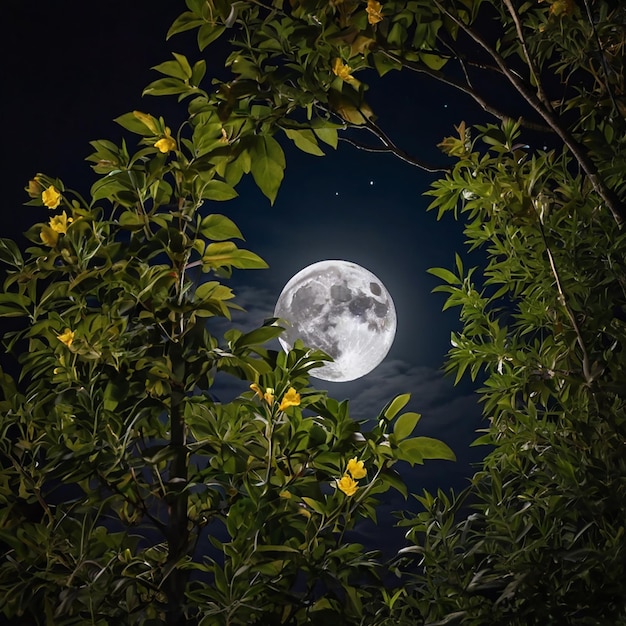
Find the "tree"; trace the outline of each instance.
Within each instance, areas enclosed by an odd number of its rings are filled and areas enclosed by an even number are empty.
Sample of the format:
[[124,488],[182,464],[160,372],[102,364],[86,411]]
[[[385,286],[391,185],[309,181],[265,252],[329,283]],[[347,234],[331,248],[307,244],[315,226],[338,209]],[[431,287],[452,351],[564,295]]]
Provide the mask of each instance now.
[[[8,352],[15,357],[20,376],[0,373],[2,428],[0,490],[0,540],[4,549],[0,567],[0,613],[14,624],[317,624],[332,619],[356,624],[376,613],[389,614],[393,596],[381,594],[379,582],[389,573],[375,551],[367,551],[347,534],[361,517],[375,518],[379,495],[392,487],[407,496],[407,489],[392,465],[401,459],[415,465],[431,458],[455,458],[444,442],[413,435],[420,415],[404,411],[410,394],[394,397],[368,425],[350,418],[349,407],[308,386],[308,372],[329,357],[299,344],[286,355],[263,346],[283,331],[275,318],[246,334],[231,327],[222,339],[213,335],[214,321],[237,307],[234,293],[220,281],[234,270],[262,269],[263,259],[234,243],[243,236],[231,219],[211,209],[214,203],[231,199],[244,172],[250,172],[269,196],[280,180],[281,148],[271,134],[259,134],[253,119],[220,119],[219,104],[202,97],[192,103],[189,119],[173,131],[162,118],[136,110],[116,120],[139,139],[138,147],[93,140],[91,160],[97,176],[86,199],[54,177],[38,173],[28,184],[29,205],[48,207],[52,217],[29,228],[25,252],[11,239],[0,240],[4,277],[0,314],[24,323],[3,336]],[[204,75],[204,61],[191,67],[183,56],[158,68],[194,84]],[[228,402],[218,402],[210,393],[216,379],[230,375],[242,380],[242,393]]]
[[[390,153],[427,171],[446,171],[429,192],[439,215],[452,210],[464,219],[469,246],[486,252],[486,266],[467,270],[459,257],[454,270],[434,268],[448,297],[444,306],[460,306],[463,331],[454,335],[446,368],[459,379],[465,373],[482,380],[481,397],[490,426],[479,442],[493,445],[467,494],[451,500],[443,494],[422,496],[425,513],[404,521],[414,539],[418,562],[403,562],[413,579],[407,599],[427,623],[624,624],[626,594],[623,582],[626,553],[624,539],[625,333],[626,275],[624,263],[625,135],[624,44],[626,40],[626,10],[621,3],[598,0],[549,0],[545,2],[467,0],[391,1],[190,2],[169,35],[196,28],[200,50],[225,35],[235,49],[226,61],[234,78],[220,84],[216,99],[222,119],[253,119],[258,133],[283,133],[303,150],[318,154],[321,142],[335,146],[337,137],[360,149]],[[440,148],[457,161],[451,166],[432,165],[406,151],[380,128],[366,98],[368,81],[396,69],[441,82],[468,95],[496,121],[471,128],[458,120],[457,136],[444,139]],[[198,102],[198,86],[171,75],[150,85],[148,93],[174,92]],[[495,102],[484,80],[499,82],[517,97]],[[460,506],[467,498],[475,512],[468,516]],[[374,143],[364,143],[358,134],[372,136]]]
[[[203,623],[316,623],[331,618],[345,623],[618,624],[626,620],[624,512],[626,416],[624,178],[625,105],[623,60],[626,8],[605,0],[529,2],[473,0],[229,2],[222,0],[187,0],[187,10],[172,25],[169,35],[195,29],[200,50],[227,36],[233,51],[225,61],[234,77],[208,89],[205,60],[191,63],[179,53],[156,68],[163,75],[144,92],[187,99],[189,118],[176,134],[149,113],[123,115],[118,122],[143,138],[136,154],[106,141],[94,142],[94,167],[100,175],[89,202],[67,193],[60,181],[41,175],[28,187],[35,201],[67,209],[29,232],[34,245],[25,261],[13,242],[3,242],[2,259],[11,266],[1,304],[3,315],[29,316],[29,326],[8,341],[30,341],[21,386],[4,377],[3,539],[12,549],[0,569],[7,616],[27,611],[26,602],[55,623],[116,619]],[[274,320],[246,336],[231,331],[221,346],[198,320],[227,314],[231,295],[218,280],[200,281],[201,270],[216,273],[262,265],[257,256],[234,246],[239,232],[226,216],[199,213],[201,201],[226,200],[248,172],[272,202],[279,188],[285,163],[280,136],[313,155],[342,140],[360,149],[389,153],[442,176],[433,183],[431,209],[463,218],[470,248],[483,249],[485,267],[467,269],[459,256],[453,270],[434,268],[449,306],[459,306],[463,330],[454,334],[446,368],[459,379],[466,373],[478,381],[489,428],[478,442],[491,445],[466,494],[422,494],[424,512],[401,520],[412,542],[389,566],[402,583],[391,591],[375,583],[385,568],[356,544],[339,545],[357,514],[373,515],[376,491],[402,485],[390,464],[451,455],[442,443],[411,436],[419,416],[400,412],[407,398],[401,396],[384,408],[373,430],[362,434],[341,405],[306,387],[306,372],[323,357],[300,346],[287,357],[269,352],[260,345],[279,331]],[[376,123],[363,79],[399,70],[445,83],[472,97],[496,122],[472,127],[457,119],[457,135],[442,140],[443,165],[432,165],[407,152]],[[206,525],[225,523],[229,540],[212,540],[219,556],[200,563],[186,557],[188,517],[193,538]],[[207,392],[216,374],[236,373],[255,387],[227,405],[217,405]],[[506,83],[519,98],[504,109],[481,85],[482,77]],[[145,547],[150,535],[130,536],[129,524],[149,521],[166,538]],[[71,500],[52,504],[51,488],[62,482],[75,486]],[[188,582],[187,567],[206,577]],[[541,132],[552,149],[536,149]],[[305,589],[297,587],[297,572],[306,573]]]

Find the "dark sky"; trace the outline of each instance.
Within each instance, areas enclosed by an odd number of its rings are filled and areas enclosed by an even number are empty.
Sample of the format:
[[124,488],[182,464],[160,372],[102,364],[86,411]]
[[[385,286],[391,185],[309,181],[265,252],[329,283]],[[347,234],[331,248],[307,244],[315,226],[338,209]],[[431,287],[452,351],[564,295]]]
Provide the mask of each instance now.
[[[286,177],[273,208],[249,180],[239,187],[239,199],[209,208],[233,218],[246,238],[246,245],[269,262],[270,270],[238,272],[231,282],[250,315],[236,318],[237,325],[248,327],[272,315],[274,304],[285,282],[306,265],[324,259],[346,259],[366,267],[381,279],[394,299],[398,317],[398,336],[386,360],[368,376],[351,383],[318,383],[339,399],[350,398],[354,418],[374,417],[387,400],[399,393],[412,392],[411,409],[424,414],[416,433],[443,439],[457,454],[459,462],[427,462],[423,467],[401,468],[413,490],[462,487],[472,472],[469,462],[480,459],[481,449],[468,447],[482,421],[471,383],[456,387],[440,371],[450,343],[450,331],[459,327],[456,312],[441,313],[442,295],[429,293],[439,281],[425,272],[430,266],[453,266],[455,252],[463,252],[462,228],[450,218],[437,222],[435,214],[424,211],[430,201],[422,195],[436,176],[425,174],[391,156],[363,153],[344,143],[325,157],[314,157],[290,148],[283,142],[287,155]],[[67,186],[86,193],[95,177],[84,158],[90,153],[89,140],[107,138],[118,142],[124,131],[111,120],[119,115],[137,109],[166,117],[174,125],[185,116],[185,104],[177,104],[174,99],[141,97],[141,90],[158,76],[148,68],[170,58],[171,51],[187,53],[193,61],[201,57],[188,36],[178,36],[165,43],[165,33],[175,17],[185,9],[183,0],[112,0],[98,3],[73,0],[5,0],[3,4],[2,71],[3,205],[2,236],[16,237],[34,222],[46,219],[46,210],[21,206],[27,199],[23,188],[37,171],[60,177]],[[407,150],[432,161],[446,162],[434,146],[462,120],[473,122],[479,117],[471,103],[423,78],[395,74],[387,76],[371,89],[370,102],[381,126]],[[210,47],[205,52],[209,67],[207,78],[222,70],[211,62],[219,53]],[[231,389],[225,385],[219,392],[227,396]]]

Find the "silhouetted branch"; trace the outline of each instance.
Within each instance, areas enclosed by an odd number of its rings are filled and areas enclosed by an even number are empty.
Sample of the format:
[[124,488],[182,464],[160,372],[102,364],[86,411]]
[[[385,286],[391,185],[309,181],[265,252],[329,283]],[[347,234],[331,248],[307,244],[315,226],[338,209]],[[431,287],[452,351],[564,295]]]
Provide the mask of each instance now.
[[339,140],[365,152],[375,153],[392,154],[404,161],[412,165],[429,172],[449,172],[449,168],[437,167],[416,159],[404,151],[395,151],[386,146],[372,146],[364,144],[347,137],[341,136],[340,135]]
[[[458,80],[446,75],[442,72],[432,69],[425,65],[403,59],[381,48],[383,54],[409,70],[427,75],[440,82],[456,89],[471,97],[474,101],[478,103],[483,110],[502,121],[519,118],[505,113],[491,105],[471,87],[471,84],[465,84]],[[522,126],[530,130],[542,132],[551,132],[551,127],[522,118],[520,122]],[[462,63],[461,57],[456,58]]]

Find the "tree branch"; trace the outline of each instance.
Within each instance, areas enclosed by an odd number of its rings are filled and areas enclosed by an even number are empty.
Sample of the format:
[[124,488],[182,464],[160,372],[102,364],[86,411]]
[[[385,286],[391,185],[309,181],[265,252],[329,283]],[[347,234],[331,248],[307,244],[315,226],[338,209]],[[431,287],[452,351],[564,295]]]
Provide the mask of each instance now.
[[181,392],[174,389],[171,396],[170,419],[170,445],[173,455],[169,470],[169,478],[171,493],[168,499],[169,503],[170,514],[167,531],[168,551],[168,557],[164,568],[168,572],[165,581],[165,587],[167,595],[167,616],[166,623],[170,626],[179,626],[183,619],[183,605],[187,580],[187,574],[186,570],[178,568],[178,563],[187,553],[189,545],[188,514],[188,493],[186,489],[187,475],[187,451],[185,445],[185,427],[184,418],[181,411],[183,396]]
[[[404,67],[417,73],[425,74],[442,83],[452,87],[466,94],[479,104],[484,111],[503,121],[510,119],[518,119],[518,118],[507,114],[492,106],[474,90],[470,85],[466,85],[459,81],[436,70],[431,69],[425,65],[409,61],[401,58],[386,50],[379,48],[382,53],[389,58],[399,63]],[[549,126],[530,121],[522,118],[520,123],[524,127],[530,130],[542,132],[549,132],[552,130]],[[456,58],[462,63],[460,57]]]
[[[348,123],[348,127],[352,129],[361,130],[365,129],[372,133],[382,143],[382,147],[370,146],[366,145],[346,137],[339,136],[339,140],[349,144],[360,150],[375,153],[387,153],[392,154],[401,160],[411,165],[430,173],[441,172],[449,172],[449,168],[431,164],[423,160],[414,157],[396,145],[382,129],[368,118],[361,110],[360,113],[366,122],[360,125]],[[334,112],[318,103],[318,107],[323,111],[332,115],[338,115]],[[338,116],[345,125],[347,120]]]
[[549,99],[543,88],[539,73],[534,61],[528,50],[521,23],[518,13],[510,0],[503,0],[506,7],[514,23],[518,39],[522,48],[523,54],[531,76],[537,88],[537,96],[549,112],[554,113]]
[[550,266],[556,285],[558,293],[558,299],[565,311],[575,332],[578,345],[582,353],[582,364],[583,376],[588,384],[593,382],[594,376],[591,370],[589,355],[581,331],[574,314],[570,307],[565,293],[563,289],[556,263],[550,247],[546,238],[542,215],[533,202],[532,206],[538,221],[541,236],[548,258]]
[[438,172],[450,172],[449,168],[438,167],[426,164],[422,161],[415,158],[403,151],[397,152],[387,147],[379,147],[366,145],[346,137],[340,136],[338,140],[353,146],[359,150],[372,153],[381,153],[392,154],[403,161],[411,165],[419,168],[431,173]]
[[370,119],[364,116],[366,120],[364,127],[378,138],[389,151],[401,159],[424,170],[432,173],[437,172],[448,172],[449,168],[433,165],[412,156],[397,146],[386,134],[381,128]]
[[606,79],[605,87],[608,93],[615,112],[619,111],[619,110],[614,93],[609,81],[609,77],[610,71],[606,59],[603,47],[594,22],[590,6],[588,0],[583,0],[589,22],[591,26],[596,44],[600,55],[601,63]]
[[556,114],[545,107],[536,94],[526,85],[522,79],[507,66],[503,57],[499,54],[479,35],[455,15],[442,6],[439,0],[433,0],[434,4],[467,34],[471,39],[491,56],[511,84],[526,101],[546,122],[572,153],[589,179],[596,193],[603,199],[616,222],[621,229],[626,221],[626,209],[624,205],[613,191],[609,189],[601,178],[597,169],[583,148],[561,123]]

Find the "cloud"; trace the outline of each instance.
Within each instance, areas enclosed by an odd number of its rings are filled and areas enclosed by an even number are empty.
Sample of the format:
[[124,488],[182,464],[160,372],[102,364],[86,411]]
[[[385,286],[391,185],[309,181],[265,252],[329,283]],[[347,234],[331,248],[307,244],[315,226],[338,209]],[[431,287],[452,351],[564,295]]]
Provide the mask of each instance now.
[[433,432],[449,427],[459,416],[459,412],[466,413],[473,410],[474,415],[478,414],[477,398],[474,394],[462,395],[454,388],[451,379],[444,377],[443,372],[428,366],[414,365],[400,359],[387,359],[368,375],[358,380],[347,383],[331,383],[315,380],[315,386],[327,389],[331,395],[339,399],[350,398],[351,415],[356,419],[374,419],[387,402],[399,394],[410,393],[412,398],[405,409],[423,414],[422,421]]

